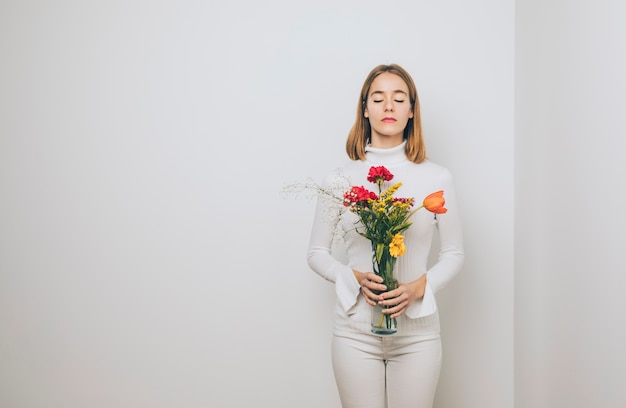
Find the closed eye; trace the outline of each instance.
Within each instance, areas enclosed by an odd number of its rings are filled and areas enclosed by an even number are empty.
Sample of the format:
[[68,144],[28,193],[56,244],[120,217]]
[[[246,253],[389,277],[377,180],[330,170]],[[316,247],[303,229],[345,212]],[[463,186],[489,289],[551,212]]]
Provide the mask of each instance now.
[[[373,103],[379,103],[384,102],[384,100],[372,100]],[[406,101],[404,100],[394,100],[394,102],[398,103],[402,103]]]

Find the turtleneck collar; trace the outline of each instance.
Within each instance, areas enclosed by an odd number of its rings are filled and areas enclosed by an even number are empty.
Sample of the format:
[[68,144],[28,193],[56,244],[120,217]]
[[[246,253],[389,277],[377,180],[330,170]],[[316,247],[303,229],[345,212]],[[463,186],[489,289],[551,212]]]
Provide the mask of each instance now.
[[366,156],[366,161],[374,165],[379,166],[381,165],[389,167],[396,167],[405,164],[409,162],[405,154],[405,150],[406,140],[399,145],[391,148],[375,148],[368,144],[365,148]]

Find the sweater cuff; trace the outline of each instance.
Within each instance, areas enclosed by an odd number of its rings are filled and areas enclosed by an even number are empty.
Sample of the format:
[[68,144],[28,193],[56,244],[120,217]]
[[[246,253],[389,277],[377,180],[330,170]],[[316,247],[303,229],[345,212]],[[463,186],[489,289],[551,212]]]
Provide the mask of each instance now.
[[357,302],[358,295],[360,294],[360,286],[355,277],[353,271],[349,268],[344,268],[337,276],[335,284],[335,289],[338,300],[343,310],[349,315],[354,314],[356,310],[355,306]]
[[407,309],[405,313],[410,319],[415,319],[431,315],[437,311],[437,307],[435,298],[434,293],[432,289],[427,282],[425,292],[423,298],[414,302]]

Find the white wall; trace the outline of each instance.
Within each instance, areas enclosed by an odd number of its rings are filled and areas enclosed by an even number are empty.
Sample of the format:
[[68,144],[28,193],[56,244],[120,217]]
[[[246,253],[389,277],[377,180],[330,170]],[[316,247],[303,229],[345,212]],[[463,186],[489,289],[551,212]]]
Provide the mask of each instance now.
[[526,0],[517,2],[516,12],[517,38],[516,69],[516,144],[515,323],[515,406],[520,408],[587,407],[626,407],[626,353],[626,327],[624,323],[626,271],[622,248],[626,226],[626,181],[624,96],[626,92],[625,3],[618,0],[596,0],[562,1]]
[[430,158],[452,169],[463,209],[467,257],[463,273],[440,295],[445,358],[436,407],[509,407],[513,405],[513,175],[514,1],[391,1],[231,2],[169,1],[27,1],[0,4],[0,324],[0,406],[7,407],[339,407],[329,359],[333,288],[309,270],[304,259],[314,203],[303,199],[285,200],[280,194],[283,184],[311,177],[317,180],[345,159],[344,141],[354,116],[358,92],[367,72],[378,63],[400,63],[414,75],[420,94]]

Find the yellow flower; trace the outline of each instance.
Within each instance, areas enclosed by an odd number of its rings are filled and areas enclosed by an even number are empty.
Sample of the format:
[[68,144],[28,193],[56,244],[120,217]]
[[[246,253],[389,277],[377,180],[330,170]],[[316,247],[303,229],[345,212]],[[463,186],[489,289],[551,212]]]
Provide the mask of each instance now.
[[402,185],[401,181],[389,187],[387,191],[385,193],[389,195],[393,195]]
[[405,254],[406,248],[404,242],[404,236],[400,234],[396,234],[392,239],[392,241],[389,246],[389,252],[391,256],[396,257],[401,256]]

